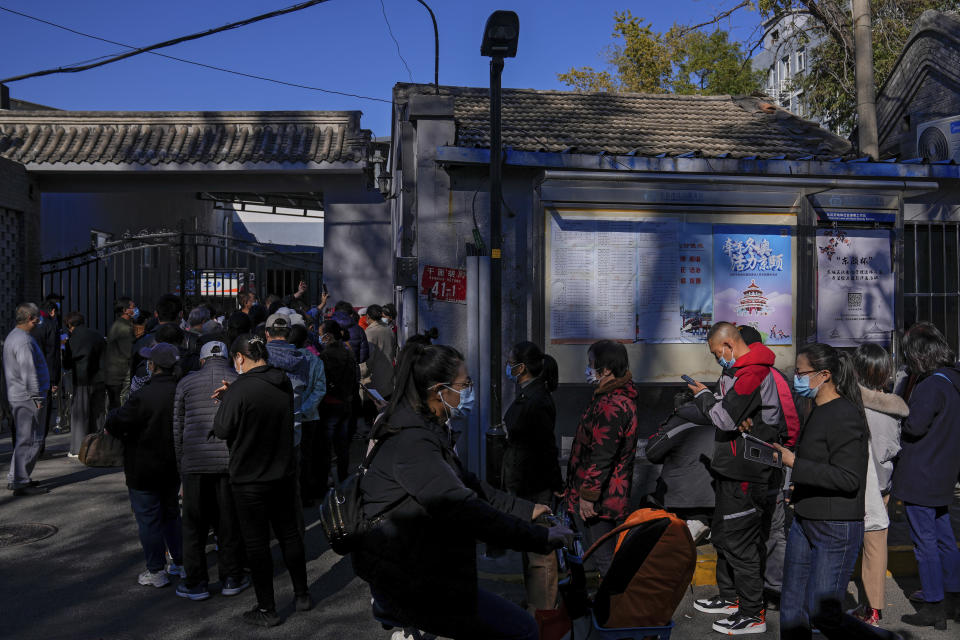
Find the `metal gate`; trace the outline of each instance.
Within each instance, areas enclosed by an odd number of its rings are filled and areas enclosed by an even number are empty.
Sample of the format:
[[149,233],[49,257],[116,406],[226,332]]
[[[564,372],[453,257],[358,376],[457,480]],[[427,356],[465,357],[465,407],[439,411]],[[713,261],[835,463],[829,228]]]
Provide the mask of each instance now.
[[256,292],[262,301],[269,293],[284,296],[295,293],[300,281],[306,281],[310,300],[318,297],[322,279],[322,254],[282,253],[262,244],[236,237],[201,232],[163,231],[126,234],[120,239],[71,256],[41,262],[42,294],[57,293],[63,296],[62,310],[66,313],[76,310],[84,314],[88,326],[105,333],[112,321],[114,303],[119,297],[129,296],[143,309],[151,309],[157,299],[166,292],[182,296],[187,309],[204,301],[211,301],[226,314],[235,309],[237,293],[248,290]]
[[960,261],[957,256],[960,245],[960,224],[953,222],[934,222],[928,223],[906,222],[904,228],[904,326],[908,327],[916,322],[926,320],[936,325],[944,334],[951,346],[956,350],[960,341]]

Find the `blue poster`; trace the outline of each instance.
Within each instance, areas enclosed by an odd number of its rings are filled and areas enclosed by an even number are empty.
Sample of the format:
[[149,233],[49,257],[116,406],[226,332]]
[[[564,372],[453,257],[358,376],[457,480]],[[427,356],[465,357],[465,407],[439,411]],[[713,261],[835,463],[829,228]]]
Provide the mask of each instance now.
[[699,223],[684,223],[680,231],[679,240],[679,261],[678,284],[680,320],[680,342],[705,342],[708,330],[713,321],[713,252],[712,225]]
[[759,331],[768,345],[787,345],[792,343],[792,295],[791,240],[789,227],[714,225],[713,230],[714,289],[713,309],[715,322],[726,321],[738,325],[750,325]]

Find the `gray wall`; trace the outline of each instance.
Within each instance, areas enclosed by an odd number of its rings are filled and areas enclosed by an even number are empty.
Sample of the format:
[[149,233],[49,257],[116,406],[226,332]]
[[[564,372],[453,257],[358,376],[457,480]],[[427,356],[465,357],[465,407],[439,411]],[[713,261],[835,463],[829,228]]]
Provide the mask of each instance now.
[[40,277],[39,273],[40,251],[40,223],[39,190],[22,165],[0,158],[0,329],[4,334],[12,327],[15,305],[26,300],[40,301]]
[[392,248],[389,204],[385,203],[348,204],[340,203],[326,204],[324,226],[323,277],[331,296],[330,305],[339,300],[346,300],[357,306],[367,306],[371,304],[384,304],[393,300],[392,285]]

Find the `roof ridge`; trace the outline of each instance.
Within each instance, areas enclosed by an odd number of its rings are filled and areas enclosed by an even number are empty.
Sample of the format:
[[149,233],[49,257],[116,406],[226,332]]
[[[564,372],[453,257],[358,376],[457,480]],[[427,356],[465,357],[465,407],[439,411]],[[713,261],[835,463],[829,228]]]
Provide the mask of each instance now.
[[[692,101],[724,101],[736,98],[753,97],[756,96],[737,96],[726,94],[714,95],[638,92],[588,92],[572,90],[551,89],[515,88],[503,88],[504,94],[556,95],[567,96],[573,95],[588,96],[598,96],[608,98],[635,98]],[[442,96],[446,90],[446,95],[463,95],[472,94],[485,96],[489,94],[489,88],[483,87],[469,87],[453,85],[439,85]],[[397,83],[394,89],[423,89],[425,93],[434,93],[437,89],[431,84],[409,83]]]

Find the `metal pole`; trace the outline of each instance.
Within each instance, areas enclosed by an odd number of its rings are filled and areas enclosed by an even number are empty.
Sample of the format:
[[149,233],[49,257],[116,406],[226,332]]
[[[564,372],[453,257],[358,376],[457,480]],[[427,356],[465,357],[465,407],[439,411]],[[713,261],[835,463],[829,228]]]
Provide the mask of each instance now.
[[490,67],[490,221],[491,230],[490,247],[490,365],[491,398],[489,423],[490,428],[487,434],[487,481],[496,486],[500,486],[499,480],[505,436],[502,425],[501,406],[501,331],[502,309],[502,229],[501,210],[502,188],[502,161],[501,120],[502,98],[501,79],[504,63],[502,55],[491,58]]
[[852,5],[854,27],[856,88],[857,94],[858,126],[860,151],[876,161],[879,155],[878,142],[878,131],[876,105],[873,62],[872,32],[870,4],[869,0],[853,0]]

